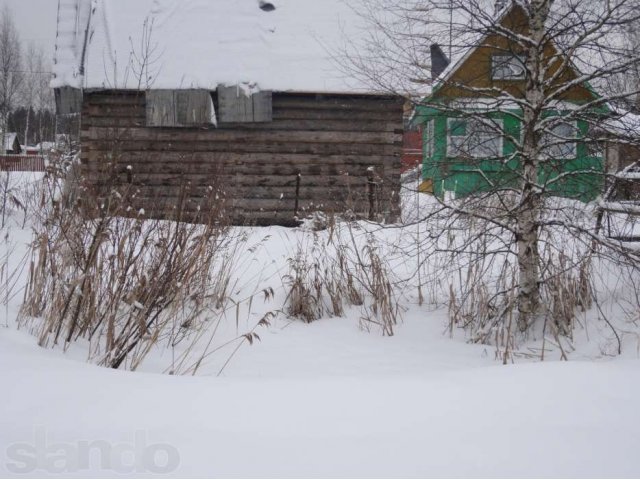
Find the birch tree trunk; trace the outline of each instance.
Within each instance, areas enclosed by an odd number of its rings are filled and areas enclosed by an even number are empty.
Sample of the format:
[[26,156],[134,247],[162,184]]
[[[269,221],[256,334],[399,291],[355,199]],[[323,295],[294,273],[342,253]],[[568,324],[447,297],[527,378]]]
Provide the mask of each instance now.
[[530,8],[530,37],[531,43],[526,53],[526,67],[529,71],[525,89],[525,104],[523,110],[523,120],[522,171],[520,201],[516,213],[516,236],[519,277],[518,298],[518,326],[523,333],[531,326],[540,312],[540,272],[539,267],[540,259],[538,246],[539,240],[539,223],[542,210],[542,193],[538,185],[538,176],[540,160],[540,147],[541,133],[538,128],[544,107],[544,81],[545,73],[543,65],[545,24],[553,0],[532,0]]
[[[7,132],[8,128],[8,118],[15,106],[21,90],[23,77],[21,55],[21,47],[19,37],[8,6],[6,4],[0,11],[0,112],[2,124],[0,128],[3,134]],[[4,134],[2,137],[2,152],[5,153]]]
[[24,140],[25,147],[29,145],[29,141],[30,119],[31,110],[32,108],[30,103],[27,107],[27,113],[25,121]]

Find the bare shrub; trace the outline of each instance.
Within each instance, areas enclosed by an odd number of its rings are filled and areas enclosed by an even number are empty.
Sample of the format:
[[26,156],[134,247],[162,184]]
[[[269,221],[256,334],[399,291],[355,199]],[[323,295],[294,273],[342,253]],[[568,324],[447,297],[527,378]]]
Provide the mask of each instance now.
[[29,276],[19,322],[37,335],[39,344],[45,347],[62,346],[66,350],[74,341],[88,342],[90,359],[101,365],[117,368],[125,365],[135,370],[155,345],[163,341],[174,345],[202,326],[202,315],[212,302],[220,308],[225,302],[231,272],[240,239],[229,234],[224,201],[220,199],[219,190],[212,182],[195,206],[189,183],[182,186],[180,198],[172,213],[174,221],[160,220],[161,212],[147,211],[139,207],[138,191],[131,185],[104,184],[97,190],[81,177],[75,177],[73,188],[62,188],[58,175],[48,177],[46,213],[36,225],[29,266]]
[[[451,279],[447,291],[450,335],[457,328],[463,329],[471,342],[495,345],[497,356],[505,362],[510,360],[524,339],[547,337],[562,350],[561,337],[569,342],[581,316],[593,306],[595,273],[592,268],[595,255],[588,240],[580,241],[566,232],[562,227],[550,228],[540,234],[541,246],[538,253],[540,260],[540,297],[544,307],[539,315],[538,328],[524,331],[517,325],[518,313],[517,309],[518,273],[513,250],[509,248],[513,232],[495,225],[492,204],[488,202],[484,212],[476,211],[472,218],[463,212],[454,217],[433,218],[433,228],[443,228],[456,234],[445,237],[437,235],[432,236],[430,262],[439,266],[439,274]],[[579,204],[574,212],[571,202],[549,198],[548,202],[557,204],[558,210],[574,217],[574,222],[589,220]],[[444,255],[448,262],[441,262]]]
[[399,316],[399,305],[389,277],[391,273],[379,253],[379,247],[370,235],[364,250],[364,259],[357,266],[356,271],[361,273],[360,280],[371,301],[363,305],[364,314],[361,318],[361,325],[368,329],[369,324],[377,325],[385,336],[394,336],[394,327],[398,324]]
[[289,273],[285,278],[288,290],[286,306],[288,315],[310,322],[325,315],[344,316],[346,307],[360,307],[362,312],[360,319],[360,325],[363,329],[370,330],[371,326],[379,327],[383,335],[391,336],[400,317],[399,303],[391,279],[391,269],[380,253],[380,246],[375,237],[361,230],[356,222],[339,222],[331,221],[321,240],[321,233],[314,230],[311,243],[299,242],[295,254],[289,258]]
[[[286,301],[287,312],[290,316],[299,318],[308,323],[318,319],[325,313],[326,309],[323,303],[323,289],[326,283],[325,276],[327,269],[324,259],[319,247],[319,236],[314,233],[312,237],[312,242],[310,246],[299,241],[294,257],[288,257],[289,273],[284,279],[288,283],[289,291]],[[335,315],[341,315],[342,311],[340,307]],[[330,288],[335,295],[333,283]]]

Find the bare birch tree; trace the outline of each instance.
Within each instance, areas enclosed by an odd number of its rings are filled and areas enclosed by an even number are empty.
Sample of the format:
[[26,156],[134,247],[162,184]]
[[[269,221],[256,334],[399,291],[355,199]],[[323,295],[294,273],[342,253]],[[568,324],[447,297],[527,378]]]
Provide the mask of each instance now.
[[[54,106],[53,91],[49,85],[51,79],[50,66],[46,59],[43,49],[30,43],[25,51],[24,60],[24,70],[23,87],[21,93],[21,101],[27,112],[24,128],[24,139],[25,143],[29,143],[30,133],[35,128],[37,132],[36,138],[43,138],[43,130],[45,126],[42,122],[45,118],[44,111],[54,111]],[[35,119],[37,122],[36,126],[31,124],[32,117],[31,113],[32,109],[36,114]]]
[[42,68],[42,57],[38,55],[38,52],[33,43],[29,43],[25,51],[24,60],[24,74],[22,90],[22,103],[27,112],[24,126],[23,139],[25,145],[29,145],[29,135],[31,124],[32,111],[35,102],[37,83],[37,78]]
[[[416,119],[429,128],[425,148],[424,178],[432,181],[439,207],[422,213],[421,221],[432,221],[429,250],[451,252],[468,259],[470,272],[475,267],[471,258],[493,258],[513,267],[513,283],[497,287],[484,298],[488,320],[479,333],[486,336],[515,307],[518,328],[525,333],[553,317],[553,281],[564,271],[584,268],[590,251],[601,248],[634,266],[640,259],[640,251],[598,233],[589,222],[590,201],[604,188],[606,173],[602,145],[613,136],[627,143],[637,142],[638,131],[623,122],[629,117],[619,110],[638,94],[638,82],[626,82],[626,88],[612,88],[639,66],[640,50],[628,41],[640,19],[639,0],[366,0],[365,14],[376,28],[361,47],[361,55],[345,62],[351,73],[373,82],[382,90],[403,94],[416,103]],[[567,254],[567,239],[584,247]],[[436,66],[453,58],[453,62],[443,71]],[[476,51],[483,60],[472,61],[469,53]],[[580,306],[585,309],[592,300],[583,299]],[[562,269],[558,259],[569,258]],[[578,162],[580,156],[590,160]]]
[[[15,107],[20,95],[23,79],[21,47],[19,38],[10,9],[5,5],[0,14],[0,135],[0,139],[3,139],[6,132],[8,115]],[[2,147],[4,153],[4,141]]]

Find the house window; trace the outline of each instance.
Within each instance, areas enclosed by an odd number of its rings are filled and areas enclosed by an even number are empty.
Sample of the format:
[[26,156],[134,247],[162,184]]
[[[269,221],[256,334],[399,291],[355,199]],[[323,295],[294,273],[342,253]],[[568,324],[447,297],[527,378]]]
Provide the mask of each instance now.
[[521,55],[514,55],[501,54],[491,56],[492,66],[492,78],[495,80],[516,80],[525,78],[525,58]]
[[448,119],[448,128],[447,157],[496,158],[502,156],[503,148],[503,140],[502,131],[503,127],[502,120],[497,120],[477,118],[471,118],[467,119]]
[[426,158],[432,158],[434,153],[434,120],[428,120],[425,125],[425,132],[424,136],[425,140],[424,147],[424,154]]
[[572,159],[577,157],[577,145],[576,141],[578,134],[577,122],[573,121],[571,122],[564,122],[558,123],[551,127],[543,136],[543,152],[546,157],[556,159]]

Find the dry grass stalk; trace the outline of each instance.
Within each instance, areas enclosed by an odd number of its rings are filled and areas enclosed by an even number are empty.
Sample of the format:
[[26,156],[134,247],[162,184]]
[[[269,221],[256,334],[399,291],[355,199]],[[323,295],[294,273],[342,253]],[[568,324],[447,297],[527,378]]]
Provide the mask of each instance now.
[[174,345],[202,326],[202,315],[212,302],[220,308],[225,302],[238,239],[229,235],[224,204],[218,190],[213,181],[195,209],[189,184],[183,185],[180,199],[173,212],[174,221],[159,220],[160,212],[146,212],[138,206],[137,191],[133,186],[108,183],[96,191],[79,176],[73,189],[60,188],[59,177],[52,175],[49,179],[46,213],[36,226],[24,303],[20,313],[20,325],[31,329],[38,337],[39,345],[47,347],[61,346],[65,349],[78,340],[88,342],[90,359],[101,365],[117,368],[137,369],[154,346],[162,342]]
[[288,288],[286,310],[289,315],[310,322],[325,315],[344,316],[346,307],[361,306],[362,312],[360,326],[368,331],[371,325],[378,326],[384,335],[393,335],[395,325],[399,322],[400,310],[394,287],[390,278],[390,269],[379,252],[380,247],[372,235],[355,236],[354,231],[358,228],[355,222],[330,222],[328,231],[324,232],[326,240],[321,240],[320,232],[313,232],[312,242],[300,242],[294,255],[289,258],[289,273],[284,277]]
[[363,306],[364,314],[361,318],[361,324],[366,324],[368,323],[376,325],[381,329],[383,336],[394,336],[394,327],[399,323],[399,305],[389,277],[389,270],[382,260],[379,254],[379,249],[372,237],[369,237],[368,242],[364,249],[367,263],[359,265],[360,269],[364,274],[362,278],[365,288],[369,294],[370,303]]
[[[515,332],[513,326],[517,313],[517,302],[515,296],[518,286],[517,265],[513,263],[505,242],[501,237],[508,236],[509,232],[498,232],[493,236],[485,234],[492,226],[478,219],[468,220],[467,229],[456,230],[456,237],[443,239],[446,244],[445,250],[450,257],[448,275],[456,280],[450,283],[448,294],[449,334],[457,327],[464,329],[472,342],[496,345],[496,357],[505,362],[512,361],[518,342],[527,336]],[[566,357],[567,346],[562,344],[561,337],[570,340],[579,314],[591,308],[593,296],[593,275],[588,245],[572,244],[564,245],[556,239],[550,239],[543,236],[544,246],[540,252],[542,277],[541,288],[542,303],[547,307],[542,314],[545,318],[540,324],[554,336],[553,343],[561,350],[562,358]],[[463,224],[466,219],[459,219]]]

